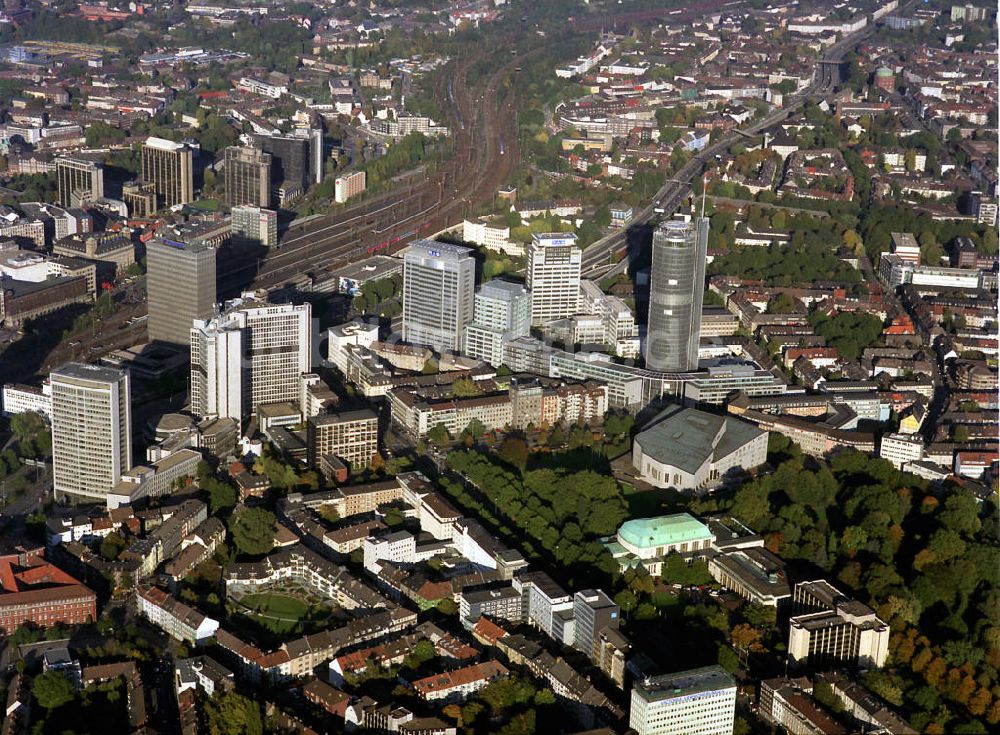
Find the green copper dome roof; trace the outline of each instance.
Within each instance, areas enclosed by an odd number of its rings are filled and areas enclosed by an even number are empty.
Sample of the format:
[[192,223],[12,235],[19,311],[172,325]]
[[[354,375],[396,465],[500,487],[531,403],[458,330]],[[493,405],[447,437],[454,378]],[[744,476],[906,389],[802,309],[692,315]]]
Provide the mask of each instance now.
[[683,543],[712,537],[711,530],[688,513],[627,521],[619,528],[618,535],[621,540],[635,547],[646,548]]

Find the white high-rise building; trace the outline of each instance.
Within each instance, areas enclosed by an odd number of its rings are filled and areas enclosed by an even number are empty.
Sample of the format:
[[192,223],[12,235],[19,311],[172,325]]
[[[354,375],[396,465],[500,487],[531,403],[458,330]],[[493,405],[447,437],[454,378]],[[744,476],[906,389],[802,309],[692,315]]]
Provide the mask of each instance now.
[[867,669],[884,667],[888,655],[889,625],[882,621],[871,608],[859,601],[851,598],[825,580],[815,580],[796,584],[792,600],[792,614],[789,621],[788,661],[791,667],[833,667],[845,665]]
[[733,735],[737,687],[735,680],[719,666],[709,666],[703,668],[649,678],[636,682],[631,694],[630,727],[640,735]]
[[311,346],[311,305],[306,303],[300,305],[284,304],[271,304],[261,301],[244,302],[239,311],[245,331],[244,344],[245,353],[250,363],[250,397],[252,409],[264,404],[287,401],[298,402],[302,374],[310,371],[312,366]]
[[216,416],[240,419],[247,412],[266,404],[299,401],[302,375],[312,369],[310,304],[270,304],[249,293],[226,303],[223,313],[210,320],[195,320],[191,330],[191,354],[192,410],[196,415],[208,417]]
[[132,465],[131,444],[130,385],[127,371],[87,364],[71,363],[51,372],[52,406],[53,487],[55,496],[103,500]]
[[430,347],[438,351],[461,351],[465,327],[473,318],[475,279],[475,261],[469,248],[428,240],[421,240],[411,244],[404,257],[403,312],[402,332],[404,341]]
[[243,366],[243,331],[236,320],[225,321],[213,319],[209,320],[194,320],[191,332],[191,412],[202,418],[231,418],[239,423],[247,412],[245,399],[249,397],[245,390],[246,376]]
[[530,331],[530,296],[522,284],[495,279],[480,286],[475,296],[474,321],[466,327],[464,351],[466,355],[489,363],[494,366],[502,364],[504,342],[528,335]]
[[576,236],[569,233],[535,233],[529,246],[526,285],[531,294],[531,325],[540,325],[548,321],[570,317],[577,312],[579,304],[582,257],[582,250],[576,246]]

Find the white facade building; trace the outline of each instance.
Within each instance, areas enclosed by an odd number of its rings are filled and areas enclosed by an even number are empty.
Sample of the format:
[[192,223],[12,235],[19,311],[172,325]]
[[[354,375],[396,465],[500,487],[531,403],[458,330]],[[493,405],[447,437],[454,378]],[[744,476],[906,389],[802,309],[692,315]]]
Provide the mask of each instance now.
[[667,409],[634,438],[632,461],[640,477],[647,482],[662,488],[673,487],[679,490],[693,489],[719,483],[730,473],[740,473],[762,465],[766,461],[768,433],[748,423],[729,416],[719,416],[692,409]]
[[844,665],[866,668],[877,668],[884,665],[888,656],[889,626],[879,618],[870,607],[846,595],[824,580],[797,583],[793,595],[793,614],[789,621],[788,659],[793,667],[830,667]]
[[275,247],[278,243],[278,216],[276,211],[251,205],[233,206],[231,211],[232,221],[231,225],[233,237],[246,241],[259,243],[266,247]]
[[630,726],[639,735],[733,735],[737,687],[736,681],[718,665],[701,668],[637,681],[631,693]]
[[892,463],[897,469],[901,469],[906,463],[920,461],[923,457],[924,444],[920,436],[916,435],[894,433],[884,435],[881,439],[879,450],[879,457]]
[[616,355],[625,358],[638,358],[638,331],[632,311],[620,298],[603,293],[597,284],[588,280],[581,280],[580,309],[583,313],[594,315],[599,318],[603,329],[603,335],[599,341],[615,348]]
[[462,237],[464,241],[484,247],[489,250],[515,256],[522,256],[524,252],[523,244],[510,242],[510,227],[502,221],[476,218],[478,219],[464,220]]
[[195,320],[191,332],[191,411],[200,418],[230,418],[240,422],[246,412],[244,384],[243,355],[243,332],[236,323],[220,323],[216,320]]
[[335,201],[338,203],[344,203],[350,199],[363,193],[366,187],[366,173],[363,171],[356,172],[336,177],[335,182]]
[[192,411],[201,416],[222,416],[239,419],[246,411],[233,415],[235,404],[254,411],[261,405],[280,402],[299,403],[302,375],[311,370],[311,308],[309,304],[269,304],[248,293],[227,303],[222,314],[206,321],[196,320],[191,330],[192,346]]
[[327,357],[328,361],[334,364],[343,374],[347,373],[348,354],[347,345],[359,346],[369,349],[378,339],[378,324],[367,324],[359,320],[355,320],[350,322],[329,328],[327,332],[328,340]]
[[466,327],[464,353],[469,356],[499,366],[503,361],[503,343],[530,334],[530,295],[521,284],[495,279],[480,286],[475,296],[473,322]]
[[531,325],[539,325],[552,320],[571,317],[579,308],[582,259],[582,250],[576,246],[576,236],[568,233],[535,233],[529,246],[526,285],[531,294]]
[[412,244],[404,256],[402,335],[404,341],[427,346],[439,351],[461,351],[465,327],[473,318],[475,281],[475,264],[471,249],[429,240],[421,240]]
[[39,388],[31,386],[16,384],[7,384],[3,385],[2,400],[3,416],[8,418],[19,413],[32,412],[40,414],[51,420],[52,406],[52,393],[50,381],[46,380]]
[[132,464],[131,437],[130,380],[125,371],[79,363],[71,363],[51,372],[52,409],[53,490],[57,497],[71,496],[103,500]]
[[550,637],[567,645],[572,645],[574,638],[573,628],[567,629],[567,622],[572,623],[573,596],[564,590],[545,573],[539,572],[523,572],[516,575],[513,580],[513,588],[522,594],[522,611],[527,622],[541,630]]
[[157,587],[148,587],[139,590],[136,595],[138,609],[147,619],[175,639],[200,645],[215,635],[220,626],[219,621],[209,617],[186,605]]

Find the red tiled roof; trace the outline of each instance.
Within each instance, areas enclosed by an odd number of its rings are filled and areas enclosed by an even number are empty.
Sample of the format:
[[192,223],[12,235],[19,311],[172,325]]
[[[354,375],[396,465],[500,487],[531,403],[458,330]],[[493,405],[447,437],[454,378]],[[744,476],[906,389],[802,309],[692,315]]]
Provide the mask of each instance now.
[[18,555],[0,556],[0,602],[4,601],[4,596],[28,592],[41,585],[48,587],[79,585],[78,581],[61,569],[48,562],[39,556],[29,556],[24,559],[24,566],[21,565],[21,560]]
[[508,635],[507,631],[486,617],[484,616],[478,620],[473,629],[474,633],[484,640],[491,644]]
[[484,681],[509,674],[508,670],[497,661],[491,660],[485,662],[438,674],[414,681],[412,685],[418,694],[424,695],[438,691],[445,691],[478,681]]

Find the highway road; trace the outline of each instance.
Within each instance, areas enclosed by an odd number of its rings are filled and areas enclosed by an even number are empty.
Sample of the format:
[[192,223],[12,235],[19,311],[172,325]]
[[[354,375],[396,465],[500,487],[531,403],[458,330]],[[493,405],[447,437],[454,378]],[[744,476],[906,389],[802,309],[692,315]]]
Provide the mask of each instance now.
[[[829,93],[840,82],[838,68],[848,50],[856,45],[875,28],[872,24],[846,37],[828,49],[821,58],[813,82],[798,93],[789,97],[786,105],[738,132],[730,132],[697,154],[668,180],[662,186],[647,205],[635,213],[626,226],[596,241],[586,248],[583,255],[582,274],[587,278],[604,277],[621,273],[628,267],[627,240],[629,228],[646,225],[660,209],[664,217],[672,215],[686,196],[693,178],[704,171],[706,163],[719,153],[746,136],[753,136],[779,123],[800,109],[810,97]],[[614,262],[615,253],[623,254],[621,260]]]

